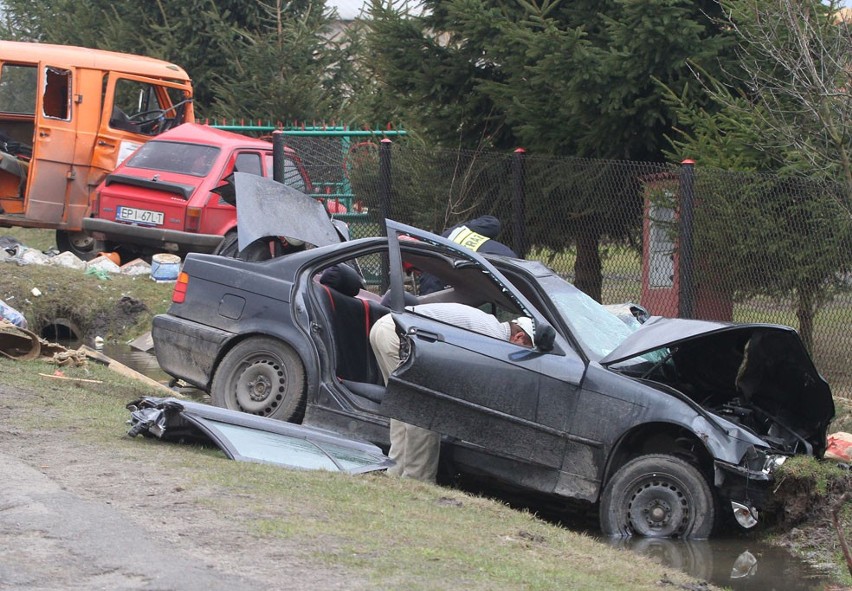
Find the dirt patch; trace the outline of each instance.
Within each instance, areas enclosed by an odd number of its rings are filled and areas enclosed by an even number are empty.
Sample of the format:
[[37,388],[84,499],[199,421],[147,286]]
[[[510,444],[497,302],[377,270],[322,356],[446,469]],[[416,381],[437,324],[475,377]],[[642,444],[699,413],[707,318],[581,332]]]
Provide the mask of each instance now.
[[135,455],[122,444],[113,449],[78,441],[73,428],[58,430],[9,428],[10,416],[32,406],[20,402],[22,396],[37,396],[0,385],[0,537],[8,541],[0,551],[0,587],[7,589],[172,589],[204,591],[215,588],[254,591],[260,589],[365,589],[369,587],[351,573],[317,562],[297,541],[282,539],[260,541],[247,533],[244,523],[260,517],[235,499],[234,510],[226,515],[205,504],[205,498],[214,498],[218,491],[211,487],[187,486],[187,475],[180,466]]

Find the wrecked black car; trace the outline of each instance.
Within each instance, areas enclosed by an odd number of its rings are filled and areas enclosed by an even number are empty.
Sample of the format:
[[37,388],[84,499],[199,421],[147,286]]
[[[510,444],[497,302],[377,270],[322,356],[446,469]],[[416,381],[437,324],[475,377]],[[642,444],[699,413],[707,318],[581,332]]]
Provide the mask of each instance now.
[[[775,468],[795,453],[821,457],[834,407],[831,395],[793,328],[654,318],[642,324],[617,317],[539,262],[480,255],[430,233],[387,220],[388,235],[310,249],[259,263],[198,254],[188,255],[169,312],[153,319],[153,335],[158,362],[166,372],[210,392],[215,404],[244,412],[308,424],[386,445],[388,416],[442,433],[441,463],[451,471],[552,498],[597,503],[601,528],[605,534],[705,538],[725,516],[733,516],[742,527],[752,527],[771,489]],[[409,304],[442,301],[470,304],[506,320],[522,315],[531,319],[536,337],[532,349],[455,327],[411,311]],[[370,326],[384,314],[392,314],[402,338],[402,362],[384,388],[368,339]],[[406,269],[436,275],[448,288],[418,298],[406,286]],[[382,301],[377,294],[380,283],[391,287]]]

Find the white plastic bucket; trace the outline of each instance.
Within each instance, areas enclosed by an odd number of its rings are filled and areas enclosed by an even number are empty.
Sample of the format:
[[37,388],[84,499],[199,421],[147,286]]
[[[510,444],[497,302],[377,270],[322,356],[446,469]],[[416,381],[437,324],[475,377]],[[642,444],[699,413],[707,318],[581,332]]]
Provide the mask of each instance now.
[[174,281],[177,279],[180,269],[181,260],[179,256],[171,254],[156,254],[152,256],[151,269],[151,278],[156,281]]

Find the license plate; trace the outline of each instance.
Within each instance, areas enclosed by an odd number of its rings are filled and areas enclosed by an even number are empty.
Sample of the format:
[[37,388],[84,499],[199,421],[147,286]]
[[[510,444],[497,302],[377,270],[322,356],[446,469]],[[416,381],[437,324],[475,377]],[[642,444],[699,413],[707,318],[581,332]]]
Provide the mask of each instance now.
[[116,221],[134,222],[134,223],[150,225],[162,225],[164,221],[164,213],[155,211],[124,207],[117,207]]

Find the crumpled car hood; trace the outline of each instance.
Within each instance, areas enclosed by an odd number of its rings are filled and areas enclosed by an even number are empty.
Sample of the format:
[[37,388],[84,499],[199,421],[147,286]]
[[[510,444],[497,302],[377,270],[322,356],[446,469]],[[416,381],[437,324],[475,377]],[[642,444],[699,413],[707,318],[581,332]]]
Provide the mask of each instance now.
[[[601,365],[607,366],[627,360],[664,347],[673,347],[688,341],[718,332],[731,331],[743,331],[750,332],[757,326],[768,326],[751,324],[733,324],[711,321],[671,318],[655,316],[649,319],[638,329],[628,337],[615,349],[600,360]],[[790,328],[777,326],[776,329],[792,331]]]
[[340,243],[341,237],[322,203],[297,190],[267,178],[252,174],[237,172],[233,174],[237,209],[238,244],[240,251],[256,240],[269,236],[282,236],[296,239],[318,247]]
[[[835,411],[830,389],[814,365],[797,332],[789,327],[765,324],[731,324],[707,321],[653,317],[628,337],[614,350],[601,360],[601,364],[622,373],[665,384],[676,389],[710,411],[749,428],[777,448],[786,451],[805,449],[818,455],[824,450],[826,431]],[[660,349],[664,354],[646,355]]]

